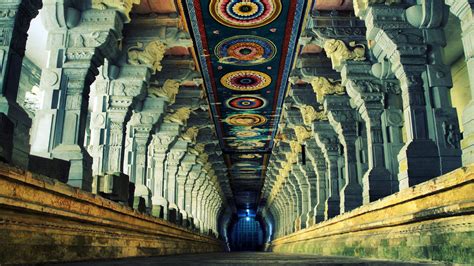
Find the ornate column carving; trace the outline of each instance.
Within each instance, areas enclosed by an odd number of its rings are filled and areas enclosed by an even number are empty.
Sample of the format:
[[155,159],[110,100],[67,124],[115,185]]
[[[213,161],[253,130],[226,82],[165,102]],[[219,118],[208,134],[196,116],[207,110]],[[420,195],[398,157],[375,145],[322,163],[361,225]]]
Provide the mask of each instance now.
[[[66,31],[59,26],[50,33],[50,43],[65,47],[64,51],[50,47],[53,51],[51,57],[54,66],[42,72],[41,88],[45,90],[42,109],[36,114],[32,146],[32,153],[44,157],[53,157],[70,161],[71,164],[68,183],[91,191],[91,158],[83,146],[85,133],[89,88],[98,73],[97,68],[105,58],[114,59],[118,54],[118,41],[121,37],[123,21],[115,10],[86,10],[80,15],[80,19],[75,27]],[[53,12],[61,12],[52,8]]]
[[[91,136],[91,142],[87,149],[93,158],[93,173],[94,177],[93,188],[94,193],[104,193],[112,198],[120,197],[119,201],[127,201],[129,189],[129,177],[123,173],[124,148],[125,136],[126,120],[131,111],[132,106],[144,96],[146,85],[149,75],[148,69],[144,67],[122,66],[119,78],[115,80],[111,80],[109,75],[113,75],[117,68],[105,63],[97,81],[91,91],[91,96],[94,104],[90,122]],[[105,191],[107,188],[112,188],[112,191]]]
[[168,189],[166,181],[166,160],[170,146],[175,142],[179,133],[179,125],[171,123],[162,123],[156,133],[152,135],[152,140],[150,144],[150,148],[151,152],[147,160],[151,162],[149,166],[149,179],[152,192],[153,216],[168,219],[168,202],[165,191]]
[[[429,117],[427,110],[428,105],[426,100],[423,79],[423,75],[426,71],[427,57],[427,46],[424,41],[423,32],[415,28],[406,21],[405,9],[401,7],[387,7],[373,5],[358,13],[365,19],[367,30],[367,36],[371,44],[371,49],[381,63],[386,57],[391,63],[393,72],[400,82],[405,120],[405,127],[407,134],[407,140],[398,157],[399,161],[399,185],[401,189],[414,185],[440,175],[441,166],[438,146],[430,137]],[[440,167],[432,167],[436,165]]]
[[347,96],[327,96],[324,103],[325,108],[328,112],[329,121],[338,135],[339,140],[344,147],[345,173],[345,184],[340,193],[341,203],[341,213],[349,211],[362,205],[362,189],[359,178],[357,174],[357,164],[355,143],[357,136],[357,123],[354,116],[354,111],[351,107]]
[[339,169],[340,145],[338,137],[334,130],[328,121],[316,121],[313,125],[313,133],[317,144],[320,148],[325,159],[326,163],[328,190],[328,196],[326,201],[324,202],[325,208],[324,216],[325,220],[336,216],[340,214],[340,192],[343,186],[343,176],[339,176]]
[[190,179],[190,173],[193,167],[196,162],[196,155],[190,154],[188,149],[187,153],[184,157],[179,169],[177,179],[177,204],[180,211],[181,220],[183,226],[187,227],[189,226],[188,215],[188,210],[185,206],[186,200],[186,195],[187,187],[186,189],[187,179]]
[[325,204],[328,199],[329,189],[328,179],[326,175],[326,161],[323,154],[321,149],[317,145],[314,139],[310,143],[315,143],[308,146],[308,157],[311,162],[311,164],[301,168],[306,170],[305,171],[307,175],[313,177],[309,179],[311,188],[312,188],[311,193],[313,193],[314,188],[314,200],[312,194],[311,196],[313,203],[313,208],[312,212],[313,224],[315,224],[325,220]]
[[393,188],[398,186],[391,183],[396,181],[392,177],[390,172],[386,169],[385,165],[386,151],[385,153],[381,116],[384,111],[384,94],[385,88],[393,87],[387,81],[384,85],[376,81],[374,77],[370,75],[371,65],[366,63],[347,62],[342,70],[343,82],[347,89],[349,95],[355,104],[364,121],[367,128],[368,157],[369,169],[364,174],[362,178],[363,190],[363,200],[364,204],[374,201],[394,193]]
[[144,197],[146,200],[147,211],[151,213],[152,209],[152,196],[153,194],[151,190],[152,186],[148,177],[148,154],[152,152],[149,148],[152,133],[155,129],[159,120],[163,113],[165,107],[164,100],[160,98],[147,97],[143,103],[143,105],[140,111],[134,111],[131,116],[130,120],[127,125],[124,165],[124,173],[130,175],[130,182],[135,183],[135,198]]
[[165,191],[166,198],[168,199],[168,220],[172,222],[179,223],[179,209],[177,203],[177,179],[178,169],[187,149],[187,143],[181,140],[177,140],[170,149],[166,159],[166,178],[167,188]]

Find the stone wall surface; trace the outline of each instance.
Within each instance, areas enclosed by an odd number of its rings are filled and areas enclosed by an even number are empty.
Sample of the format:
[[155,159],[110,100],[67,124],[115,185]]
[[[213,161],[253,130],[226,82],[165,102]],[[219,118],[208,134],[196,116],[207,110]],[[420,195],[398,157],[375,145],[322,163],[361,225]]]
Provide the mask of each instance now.
[[459,263],[474,264],[474,254],[472,250],[474,244],[474,164],[402,191],[306,229],[277,239],[272,242],[270,249],[278,253],[303,253],[323,255],[338,255],[410,261],[441,261]]
[[0,166],[0,264],[34,263],[64,261],[163,255],[186,253],[209,252],[224,251],[224,243],[214,238],[179,227],[168,222],[145,215],[119,204],[48,178],[2,164]]

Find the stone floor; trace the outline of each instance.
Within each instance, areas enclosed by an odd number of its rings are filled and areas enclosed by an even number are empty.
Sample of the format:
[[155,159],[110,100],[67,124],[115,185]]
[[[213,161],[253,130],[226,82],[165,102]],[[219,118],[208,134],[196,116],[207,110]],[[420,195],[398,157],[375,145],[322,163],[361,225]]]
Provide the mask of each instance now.
[[371,260],[348,257],[326,257],[307,255],[284,254],[247,252],[239,253],[214,253],[206,254],[166,256],[159,257],[137,258],[106,261],[81,262],[62,264],[54,264],[57,265],[79,266],[88,265],[98,265],[102,266],[111,265],[276,265],[274,264],[283,265],[342,265],[346,264],[365,265],[435,265],[424,263],[412,263],[394,262],[379,260]]

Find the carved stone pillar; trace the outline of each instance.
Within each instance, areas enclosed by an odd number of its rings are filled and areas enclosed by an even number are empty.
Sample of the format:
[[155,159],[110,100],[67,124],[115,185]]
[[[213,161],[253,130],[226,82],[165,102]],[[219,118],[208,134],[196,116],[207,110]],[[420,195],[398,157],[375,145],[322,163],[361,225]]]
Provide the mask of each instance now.
[[42,1],[38,0],[10,0],[0,3],[0,79],[0,159],[10,162],[23,168],[28,168],[28,155],[30,150],[29,143],[29,132],[31,125],[31,120],[28,115],[17,103],[17,97],[23,58],[24,56],[27,39],[27,33],[31,20],[38,15],[38,11],[42,6]]
[[[96,81],[95,86],[91,91],[91,97],[94,105],[90,123],[91,135],[91,142],[87,149],[93,158],[93,165],[94,185],[101,181],[102,185],[98,187],[93,185],[93,192],[96,193],[100,192],[109,196],[109,198],[121,201],[127,201],[129,188],[129,177],[123,173],[124,147],[125,137],[126,119],[134,102],[143,96],[147,85],[145,81],[148,79],[149,71],[146,67],[126,66],[122,67],[120,77],[116,80],[111,81],[109,77],[119,70],[115,67],[107,64],[102,67],[101,77]],[[113,192],[105,191],[105,188],[112,188]],[[103,182],[107,180],[112,183]]]
[[397,192],[391,189],[397,186],[391,183],[396,181],[392,179],[391,174],[387,169],[385,160],[386,156],[384,142],[381,116],[384,111],[384,100],[385,96],[382,90],[382,84],[377,83],[374,78],[369,74],[372,66],[364,62],[347,62],[342,71],[343,75],[343,83],[346,87],[348,93],[355,105],[365,123],[367,130],[368,158],[369,168],[362,178],[363,190],[363,200],[364,204],[368,203]]
[[296,178],[297,184],[299,188],[299,190],[301,194],[300,198],[301,212],[299,217],[300,221],[300,229],[303,229],[307,227],[307,217],[311,208],[310,193],[310,185],[304,174],[301,170],[299,164],[294,164],[292,172]]
[[199,164],[194,164],[189,174],[185,184],[184,205],[184,209],[186,210],[189,224],[190,227],[194,226],[193,220],[194,216],[194,212],[193,207],[194,206],[193,199],[193,194],[195,183],[201,173],[201,168],[203,167]]
[[422,31],[415,28],[406,21],[404,7],[386,7],[374,5],[358,12],[365,20],[367,28],[367,36],[371,43],[374,55],[382,62],[386,57],[391,63],[393,72],[400,82],[403,103],[405,128],[407,135],[407,140],[398,157],[399,161],[399,185],[401,189],[420,183],[440,175],[441,167],[438,145],[430,137],[429,116],[427,111],[429,107],[426,100],[424,85],[422,77],[426,70],[428,48],[424,41]]
[[127,125],[124,167],[124,173],[130,175],[130,182],[135,183],[135,197],[143,197],[145,198],[148,211],[151,212],[152,207],[151,196],[153,195],[147,182],[147,166],[148,148],[152,133],[155,128],[158,121],[163,113],[165,108],[163,99],[148,97],[145,101],[141,111],[134,111]]
[[326,110],[328,110],[328,116],[330,124],[334,127],[340,141],[344,148],[345,170],[345,184],[340,193],[340,197],[341,201],[340,205],[341,209],[341,213],[349,211],[362,205],[362,187],[358,176],[357,175],[357,162],[356,155],[357,151],[355,146],[355,142],[357,137],[357,123],[354,116],[354,111],[350,106],[348,96],[332,96],[330,95],[325,97],[324,105]]
[[152,152],[149,157],[149,162],[152,162],[149,166],[149,176],[150,186],[152,190],[153,198],[152,196],[153,212],[153,216],[168,219],[168,201],[166,195],[166,190],[168,189],[166,181],[166,160],[169,149],[176,139],[179,132],[179,125],[165,122],[161,124],[159,130],[152,137],[152,141],[150,145]]
[[310,180],[310,184],[313,189],[314,186],[314,194],[313,211],[312,209],[314,219],[313,224],[321,222],[325,220],[325,204],[327,200],[329,186],[328,185],[328,180],[326,174],[326,162],[321,150],[317,145],[314,140],[312,140],[315,144],[313,144],[309,150],[308,155],[312,163],[310,166],[304,167],[307,176],[311,176]]
[[187,149],[187,142],[181,141],[183,140],[179,140],[174,143],[169,152],[166,159],[166,177],[167,189],[165,190],[165,194],[169,204],[168,207],[168,220],[175,223],[180,223],[179,216],[179,209],[177,203],[177,179],[178,169]]
[[190,172],[193,166],[196,162],[196,156],[191,154],[187,153],[183,159],[178,173],[177,180],[177,204],[180,211],[180,215],[183,226],[187,227],[189,226],[188,215],[188,211],[185,207],[186,197],[186,193],[187,189],[186,187],[187,179],[189,179]]
[[339,165],[338,167],[339,151],[340,144],[337,135],[331,126],[328,121],[316,121],[313,125],[313,133],[317,144],[320,148],[325,159],[327,175],[326,173],[328,188],[328,195],[327,199],[324,203],[325,207],[324,216],[324,220],[334,217],[340,214],[340,191],[342,188],[342,184],[343,176],[339,176]]
[[97,68],[105,58],[114,58],[119,53],[117,44],[120,37],[123,24],[123,17],[114,10],[84,10],[80,16],[77,26],[67,31],[67,33],[54,31],[49,36],[50,42],[64,46],[64,50],[52,52],[52,66],[42,72],[41,89],[45,91],[42,108],[35,116],[34,132],[32,136],[32,153],[44,157],[53,157],[69,161],[71,164],[68,184],[91,191],[91,166],[92,162],[90,156],[83,146],[85,133],[89,91],[89,87],[97,74]]

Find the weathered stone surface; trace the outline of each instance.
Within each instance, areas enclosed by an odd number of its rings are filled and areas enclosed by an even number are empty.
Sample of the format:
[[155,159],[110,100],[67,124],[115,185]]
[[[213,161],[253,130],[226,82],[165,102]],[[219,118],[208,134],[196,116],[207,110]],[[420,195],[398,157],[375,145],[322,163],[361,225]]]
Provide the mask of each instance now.
[[442,261],[458,263],[474,263],[474,257],[471,251],[474,241],[474,216],[472,212],[474,205],[474,166],[469,166],[410,188],[342,215],[291,235],[279,238],[272,242],[271,250],[280,253],[307,253],[321,255],[337,255],[404,260],[425,260]]
[[7,263],[33,263],[111,258],[115,258],[201,252],[215,252],[224,250],[223,243],[214,238],[196,233],[156,218],[138,213],[130,208],[48,178],[2,164],[0,164],[0,242],[0,264]]

